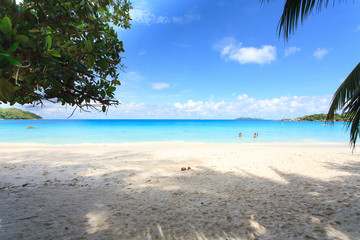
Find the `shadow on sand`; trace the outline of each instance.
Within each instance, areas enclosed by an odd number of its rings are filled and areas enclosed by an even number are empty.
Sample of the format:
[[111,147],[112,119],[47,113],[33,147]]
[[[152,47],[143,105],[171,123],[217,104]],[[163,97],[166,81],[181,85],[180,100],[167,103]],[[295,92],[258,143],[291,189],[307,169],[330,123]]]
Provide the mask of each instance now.
[[[2,176],[7,182],[1,182],[0,199],[0,239],[360,239],[360,162],[351,162],[346,165],[327,164],[327,168],[348,174],[328,181],[323,181],[299,175],[284,173],[275,168],[271,169],[285,181],[281,183],[247,173],[222,172],[207,168],[198,168],[183,172],[177,169],[170,173],[158,171],[155,176],[146,172],[151,169],[161,170],[167,163],[167,159],[151,160],[151,153],[114,152],[106,154],[106,160],[102,155],[82,154],[78,155],[72,152],[57,153],[56,159],[83,159],[86,164],[73,164],[69,161],[60,165],[54,165],[51,160],[38,162],[35,160],[52,153],[27,151],[16,155],[3,155],[1,168],[11,169],[11,176]],[[125,165],[123,170],[110,169],[114,164]],[[27,169],[34,174],[26,178],[22,171]],[[31,163],[20,161],[26,157],[33,159]],[[144,164],[139,169],[138,164]]]

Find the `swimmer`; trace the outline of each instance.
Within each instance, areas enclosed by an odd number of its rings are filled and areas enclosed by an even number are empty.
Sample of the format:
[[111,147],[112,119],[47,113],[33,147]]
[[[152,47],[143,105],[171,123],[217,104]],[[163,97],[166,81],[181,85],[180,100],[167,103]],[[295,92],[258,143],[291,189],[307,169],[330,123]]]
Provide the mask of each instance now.
[[239,138],[243,137],[242,136],[242,133],[239,133]]
[[254,138],[258,137],[257,136],[256,132],[255,134],[254,132]]

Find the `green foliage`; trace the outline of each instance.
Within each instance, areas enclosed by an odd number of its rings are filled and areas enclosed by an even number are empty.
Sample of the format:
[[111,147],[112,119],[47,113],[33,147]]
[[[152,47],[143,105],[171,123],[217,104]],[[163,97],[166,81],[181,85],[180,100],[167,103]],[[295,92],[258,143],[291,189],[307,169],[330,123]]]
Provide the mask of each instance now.
[[359,136],[360,109],[360,62],[344,81],[337,90],[334,95],[332,101],[329,111],[327,115],[327,121],[334,121],[334,114],[336,110],[342,109],[343,113],[348,117],[348,128],[350,128],[350,142],[355,146],[356,141]]
[[117,34],[114,28],[118,27],[126,29],[130,28],[130,17],[129,12],[131,5],[128,0],[55,0],[51,1],[45,0],[25,0],[17,5],[14,0],[2,0],[0,7],[0,103],[21,104],[42,104],[44,100],[80,107],[93,107],[100,105],[103,112],[110,105],[119,103],[114,98],[114,91],[120,83],[118,79],[118,69],[122,70],[121,55],[124,51],[123,42],[118,39]]
[[[300,19],[301,25],[309,15],[315,10],[318,12],[324,7],[326,8],[328,6],[329,0],[286,0],[281,18],[280,18],[278,26],[278,30],[279,36],[283,35],[284,39],[288,40],[290,35],[295,31],[298,25]],[[259,0],[263,3],[266,2],[270,2],[270,0]],[[338,0],[338,2],[345,1],[343,0]],[[334,4],[337,1],[333,0]]]
[[[326,121],[327,119],[327,114],[315,114],[311,115],[307,115],[303,117],[299,118],[303,121]],[[344,122],[348,121],[348,118],[346,114],[341,114],[343,115],[338,114],[334,114],[334,121]]]
[[0,108],[0,119],[41,119],[43,118],[33,113],[14,108]]
[[308,115],[301,118],[301,120],[308,121],[325,121],[326,119],[326,114],[315,114],[311,115]]

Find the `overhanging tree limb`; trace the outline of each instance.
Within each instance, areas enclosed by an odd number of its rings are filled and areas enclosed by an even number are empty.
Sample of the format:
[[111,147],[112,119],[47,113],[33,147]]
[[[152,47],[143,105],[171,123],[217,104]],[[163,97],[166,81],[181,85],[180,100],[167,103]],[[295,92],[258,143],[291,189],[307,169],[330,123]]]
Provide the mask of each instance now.
[[0,9],[0,103],[20,104],[41,103],[45,100],[51,100],[74,106],[83,107],[91,103],[100,104],[104,113],[108,106],[120,103],[114,97],[114,92],[120,83],[118,79],[118,71],[123,69],[122,59],[121,55],[124,51],[123,42],[118,39],[117,34],[114,28],[130,28],[130,15],[131,3],[127,0],[61,0],[50,1],[44,0],[25,0],[19,4],[12,0],[3,0]]

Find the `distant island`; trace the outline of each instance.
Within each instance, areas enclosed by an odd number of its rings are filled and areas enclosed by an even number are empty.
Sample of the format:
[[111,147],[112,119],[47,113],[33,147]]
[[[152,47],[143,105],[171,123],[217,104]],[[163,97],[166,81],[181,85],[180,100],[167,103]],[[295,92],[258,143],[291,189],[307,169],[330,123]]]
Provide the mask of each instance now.
[[[321,122],[326,121],[326,118],[327,114],[315,114],[311,115],[306,115],[302,117],[298,117],[293,119],[290,119],[284,118],[279,121],[323,121]],[[347,117],[343,114],[342,115],[338,114],[335,114],[334,120],[337,122],[343,122],[347,121]]]
[[241,118],[237,118],[234,120],[263,120],[265,119],[257,118],[243,117],[239,117]]
[[6,120],[13,119],[42,119],[42,117],[36,114],[26,111],[21,110],[16,108],[0,108],[0,119],[8,119]]

